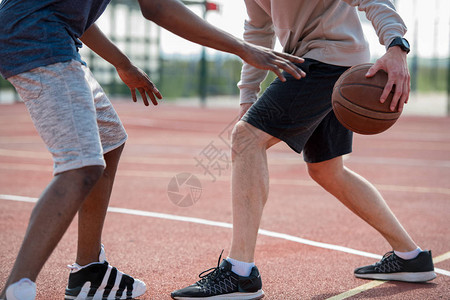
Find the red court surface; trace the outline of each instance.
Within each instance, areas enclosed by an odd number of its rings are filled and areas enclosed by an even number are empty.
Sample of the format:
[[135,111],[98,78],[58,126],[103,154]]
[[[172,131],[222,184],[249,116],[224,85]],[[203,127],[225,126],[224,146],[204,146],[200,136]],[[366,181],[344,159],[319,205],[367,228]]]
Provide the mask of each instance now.
[[[395,282],[386,283],[353,278],[353,268],[375,262],[383,254],[391,249],[381,236],[323,190],[308,177],[303,159],[282,143],[269,150],[268,157],[271,176],[269,200],[264,213],[257,246],[256,263],[260,270],[267,299],[450,299],[450,118],[417,117],[404,115],[388,132],[373,136],[355,135],[354,153],[347,157],[346,165],[375,184],[399,219],[420,246],[433,251],[438,278],[428,283],[414,284]],[[214,266],[222,249],[228,254],[231,239],[230,164],[229,134],[236,117],[237,109],[199,108],[162,104],[156,107],[144,107],[141,103],[115,102],[116,107],[129,134],[128,140],[117,175],[105,227],[103,240],[109,262],[121,270],[145,281],[149,290],[141,299],[169,299],[171,290],[183,287],[196,281],[200,272]],[[21,243],[33,204],[51,178],[52,161],[34,129],[23,104],[0,105],[0,286],[3,287]],[[38,300],[62,299],[69,272],[65,265],[73,263],[77,237],[75,220],[38,277]],[[184,185],[178,190],[169,184],[176,174],[187,173],[200,179],[190,187]],[[176,206],[169,197],[177,200],[189,194],[198,202],[188,207]]]

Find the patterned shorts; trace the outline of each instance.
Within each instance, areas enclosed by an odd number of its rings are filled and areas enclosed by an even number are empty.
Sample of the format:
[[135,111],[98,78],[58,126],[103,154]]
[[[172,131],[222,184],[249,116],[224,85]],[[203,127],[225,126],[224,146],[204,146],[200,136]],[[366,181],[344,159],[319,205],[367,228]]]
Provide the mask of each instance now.
[[24,102],[29,112],[33,122],[37,130],[53,157],[55,175],[66,171],[94,165],[105,166],[104,154],[121,146],[127,140],[127,135],[123,126],[111,103],[87,67],[76,61],[67,61],[36,68],[26,72],[7,78],[14,86]]

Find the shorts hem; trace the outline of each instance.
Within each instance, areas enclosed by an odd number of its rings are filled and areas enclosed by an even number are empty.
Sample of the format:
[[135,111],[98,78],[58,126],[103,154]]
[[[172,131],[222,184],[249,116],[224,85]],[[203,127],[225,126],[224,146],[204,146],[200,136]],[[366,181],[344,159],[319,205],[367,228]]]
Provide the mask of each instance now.
[[73,170],[78,169],[89,166],[101,166],[104,168],[106,167],[106,163],[105,163],[104,159],[92,158],[90,159],[84,159],[70,163],[62,165],[58,167],[54,168],[53,175],[55,176],[62,173]]
[[292,150],[299,154],[303,151],[301,150],[299,150],[288,141],[284,138],[278,135],[276,131],[273,132],[265,127],[266,126],[262,126],[261,123],[260,123],[251,118],[245,115],[244,116],[241,120],[249,124],[266,133],[282,141],[288,145]]
[[127,140],[128,139],[128,135],[124,135],[126,136],[117,143],[113,145],[109,146],[105,148],[104,147],[103,154],[104,154],[108,153],[118,148],[124,144]]
[[[296,146],[294,146],[286,139],[280,136],[275,132],[272,132],[253,119],[245,115],[241,120],[247,123],[268,134],[278,139],[279,139],[285,143],[295,152],[299,154],[303,153],[303,149],[298,150]],[[326,156],[315,159],[306,159],[304,156],[303,158],[306,163],[318,163],[333,159],[334,158],[348,154],[352,153],[352,148],[348,149],[346,149],[339,151],[334,154],[330,154]]]
[[314,159],[306,159],[304,156],[304,161],[307,163],[318,163],[326,161],[342,156],[352,153],[352,149],[348,150],[344,150],[344,151],[329,155],[322,158]]

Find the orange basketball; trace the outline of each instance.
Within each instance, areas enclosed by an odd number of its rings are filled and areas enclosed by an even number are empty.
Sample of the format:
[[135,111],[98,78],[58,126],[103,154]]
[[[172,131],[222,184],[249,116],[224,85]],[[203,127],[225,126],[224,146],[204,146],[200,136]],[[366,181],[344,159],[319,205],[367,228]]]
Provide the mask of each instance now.
[[354,66],[343,73],[335,84],[332,96],[332,106],[337,119],[347,128],[354,132],[367,135],[380,133],[391,127],[399,118],[401,113],[396,110],[392,112],[389,108],[392,100],[393,94],[392,90],[384,103],[380,103],[380,98],[388,78],[387,73],[382,70],[378,71],[372,78],[366,78],[365,75],[369,69],[374,64],[361,64]]

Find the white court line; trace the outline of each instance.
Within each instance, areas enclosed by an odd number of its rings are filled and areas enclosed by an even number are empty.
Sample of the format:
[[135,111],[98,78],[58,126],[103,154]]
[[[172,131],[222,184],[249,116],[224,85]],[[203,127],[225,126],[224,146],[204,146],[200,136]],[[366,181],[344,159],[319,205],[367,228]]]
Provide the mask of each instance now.
[[376,280],[378,281],[372,281],[366,284],[362,285],[350,290],[335,296],[325,299],[328,300],[341,300],[346,299],[357,294],[364,292],[370,289],[372,289],[385,283],[387,281]]
[[[132,215],[156,218],[177,221],[186,222],[230,229],[232,228],[232,224],[230,223],[214,221],[193,217],[189,217],[139,210],[114,207],[109,207],[107,211],[111,212]],[[267,230],[259,229],[259,234],[266,236],[273,237],[316,247],[343,252],[370,258],[380,259],[383,256],[363,251],[357,250],[342,246],[313,241],[290,235]],[[12,195],[4,195],[0,194],[0,199],[23,202],[29,202],[33,203],[37,201],[37,198]],[[450,276],[450,272],[446,270],[435,268],[435,272],[443,275]]]

